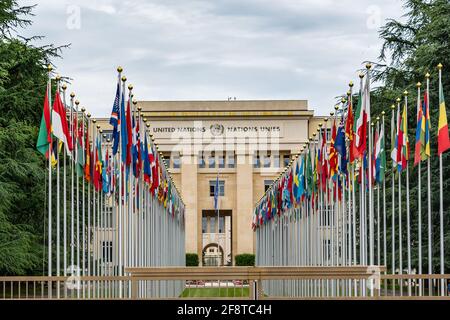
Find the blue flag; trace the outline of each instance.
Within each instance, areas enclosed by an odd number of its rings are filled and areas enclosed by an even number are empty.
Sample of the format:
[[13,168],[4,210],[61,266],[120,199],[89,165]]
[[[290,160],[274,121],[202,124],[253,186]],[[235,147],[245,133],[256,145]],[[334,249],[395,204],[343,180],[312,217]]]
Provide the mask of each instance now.
[[113,155],[117,155],[116,154],[118,150],[119,142],[120,138],[118,126],[119,125],[120,105],[120,77],[119,80],[117,84],[116,94],[113,106],[113,109],[111,114],[110,123],[113,127]]
[[127,125],[125,113],[125,99],[123,91],[122,94],[121,99],[120,120],[120,124],[121,144],[122,148],[121,153],[121,158],[124,165],[126,163],[127,151],[127,144],[128,140],[127,133]]

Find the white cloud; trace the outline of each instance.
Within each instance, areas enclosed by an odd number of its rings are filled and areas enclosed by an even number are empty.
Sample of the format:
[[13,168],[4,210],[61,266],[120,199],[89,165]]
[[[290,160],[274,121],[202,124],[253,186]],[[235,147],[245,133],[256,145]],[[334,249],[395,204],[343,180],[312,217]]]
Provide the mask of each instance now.
[[[355,78],[363,60],[376,60],[381,45],[376,29],[368,28],[368,19],[375,21],[368,11],[369,7],[377,6],[380,22],[390,17],[398,18],[402,13],[400,0],[357,1],[305,0],[146,0],[66,0],[60,1],[40,0],[35,12],[34,25],[25,31],[26,35],[46,35],[42,43],[73,44],[63,54],[63,59],[56,62],[60,73],[74,78],[73,89],[82,103],[96,116],[109,116],[114,94],[117,65],[122,65],[128,78],[134,84],[137,98],[152,100],[225,99],[229,96],[235,96],[239,99],[307,99],[318,114],[327,114],[334,103],[334,97],[347,91],[347,83]],[[80,6],[80,30],[66,29],[67,6]],[[22,0],[23,4],[32,4],[36,0]]]

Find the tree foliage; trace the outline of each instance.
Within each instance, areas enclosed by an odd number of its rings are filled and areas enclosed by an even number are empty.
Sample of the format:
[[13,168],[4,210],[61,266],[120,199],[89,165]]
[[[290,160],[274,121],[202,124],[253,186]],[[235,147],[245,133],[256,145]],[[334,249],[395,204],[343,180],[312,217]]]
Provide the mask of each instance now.
[[[450,108],[448,97],[450,96],[450,2],[446,0],[405,0],[404,5],[406,11],[405,22],[390,20],[380,29],[380,36],[384,43],[381,49],[379,60],[374,71],[375,80],[379,81],[383,84],[375,89],[372,95],[372,117],[380,115],[382,111],[386,111],[386,148],[388,160],[388,167],[391,167],[390,156],[391,145],[390,140],[391,116],[390,106],[395,102],[396,98],[401,97],[403,103],[403,91],[408,90],[408,121],[410,148],[410,183],[411,240],[413,247],[411,254],[414,269],[418,267],[418,200],[421,196],[422,228],[422,241],[423,271],[427,271],[428,261],[427,257],[428,239],[427,204],[427,163],[423,162],[421,170],[421,195],[418,194],[418,167],[412,166],[414,156],[417,98],[417,83],[422,82],[422,97],[426,82],[425,77],[426,72],[431,74],[430,83],[431,151],[431,206],[433,230],[432,235],[434,272],[439,272],[439,159],[437,155],[438,97],[438,74],[437,65],[441,62],[444,66],[442,73],[444,92],[447,96],[447,112]],[[444,217],[445,251],[447,258],[450,251],[450,198],[444,196]],[[444,192],[450,188],[450,151],[443,155],[443,184]],[[388,226],[391,220],[391,178],[395,176],[396,186],[398,181],[397,175],[393,175],[391,170],[387,178],[387,198]],[[406,215],[405,210],[402,216],[404,226],[402,235],[403,241],[406,241]],[[398,199],[396,194],[396,206],[395,210],[397,227],[398,225]],[[388,248],[391,248],[391,230],[388,228]],[[406,210],[406,195],[403,193],[402,209]],[[406,266],[406,247],[404,242],[403,266]],[[405,174],[402,174],[402,187],[405,191]],[[446,259],[446,270],[450,270],[450,259]],[[397,251],[399,242],[397,229],[396,239]],[[388,258],[388,266],[392,258]],[[398,257],[395,265],[399,265]]]

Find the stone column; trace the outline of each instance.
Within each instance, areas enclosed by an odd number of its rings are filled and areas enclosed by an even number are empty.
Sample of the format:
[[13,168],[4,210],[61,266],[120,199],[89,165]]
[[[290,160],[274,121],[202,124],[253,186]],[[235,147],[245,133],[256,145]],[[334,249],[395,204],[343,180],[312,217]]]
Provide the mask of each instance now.
[[186,253],[198,253],[201,261],[201,249],[198,251],[199,246],[198,243],[200,240],[200,249],[201,247],[201,219],[198,221],[197,190],[197,156],[185,151],[181,156],[181,193],[186,206],[186,223],[185,227],[186,245]]
[[233,260],[234,265],[234,257],[236,254],[249,253],[253,253],[253,232],[251,232],[251,227],[253,208],[253,175],[252,156],[243,150],[237,152],[236,179],[236,206],[239,212],[233,213],[233,220],[237,221],[233,225],[233,250]]

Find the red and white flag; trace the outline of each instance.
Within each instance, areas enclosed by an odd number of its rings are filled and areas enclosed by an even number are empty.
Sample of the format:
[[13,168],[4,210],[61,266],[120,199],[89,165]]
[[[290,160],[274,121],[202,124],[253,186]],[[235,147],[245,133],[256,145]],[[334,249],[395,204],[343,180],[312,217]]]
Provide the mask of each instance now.
[[61,100],[59,92],[56,92],[55,99],[53,106],[52,115],[52,134],[64,143],[68,154],[73,150],[72,139],[70,133],[67,121],[67,117],[66,112]]

